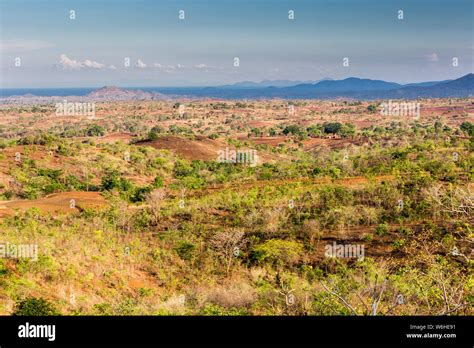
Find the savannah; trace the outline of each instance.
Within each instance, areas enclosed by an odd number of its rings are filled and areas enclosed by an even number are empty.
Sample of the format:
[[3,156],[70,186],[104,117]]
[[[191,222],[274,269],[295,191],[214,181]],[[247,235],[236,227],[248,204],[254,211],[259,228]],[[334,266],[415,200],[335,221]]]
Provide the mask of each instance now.
[[[435,315],[473,315],[474,294],[473,263],[474,98],[421,99],[417,114],[387,113],[382,101],[261,99],[257,100],[190,99],[95,102],[94,113],[58,113],[54,103],[0,104],[0,232],[7,244],[0,245],[0,315]],[[35,257],[17,257],[21,246],[36,245]],[[245,159],[247,153],[256,154],[254,163]]]

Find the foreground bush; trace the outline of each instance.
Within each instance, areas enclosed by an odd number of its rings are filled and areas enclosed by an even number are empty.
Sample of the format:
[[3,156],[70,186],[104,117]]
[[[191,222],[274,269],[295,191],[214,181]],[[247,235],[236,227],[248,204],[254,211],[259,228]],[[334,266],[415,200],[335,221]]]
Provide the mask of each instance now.
[[50,316],[59,314],[53,304],[41,298],[28,298],[21,301],[16,304],[16,308],[12,315],[17,316]]

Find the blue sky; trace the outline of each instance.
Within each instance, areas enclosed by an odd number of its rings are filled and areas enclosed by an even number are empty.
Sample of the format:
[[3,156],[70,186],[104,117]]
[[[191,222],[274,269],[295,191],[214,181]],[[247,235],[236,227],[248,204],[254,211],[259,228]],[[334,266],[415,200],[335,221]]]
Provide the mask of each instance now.
[[[246,80],[258,81],[266,79],[313,80],[329,77],[338,79],[353,76],[393,81],[402,83],[455,78],[473,72],[473,2],[469,0],[157,0],[73,0],[63,1],[25,0],[0,0],[1,54],[1,87],[97,87],[105,85],[132,86],[194,86],[226,84]],[[349,57],[349,67],[343,67],[343,57]],[[185,11],[185,20],[178,19],[180,9]],[[457,67],[452,66],[452,58],[457,56],[459,63]],[[289,10],[294,10],[294,20],[287,19]],[[399,10],[403,10],[404,20],[397,19]],[[239,57],[240,66],[234,67],[234,57]],[[123,66],[126,57],[130,58],[130,67]],[[70,19],[70,10],[75,10],[76,19]],[[16,58],[21,58],[21,66],[15,66]]]

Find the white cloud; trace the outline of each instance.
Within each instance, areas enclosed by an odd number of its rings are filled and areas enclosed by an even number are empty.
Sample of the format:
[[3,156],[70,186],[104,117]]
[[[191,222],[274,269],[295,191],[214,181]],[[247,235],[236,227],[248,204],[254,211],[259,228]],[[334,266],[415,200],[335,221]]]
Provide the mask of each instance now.
[[434,53],[426,55],[426,58],[429,60],[427,61],[433,62],[437,62],[439,61],[439,57],[438,57],[437,53]]
[[169,65],[158,63],[160,62],[155,62],[149,65],[145,63],[140,59],[138,59],[136,64],[134,66],[135,68],[142,69],[154,69],[163,71],[169,73],[177,72],[180,70],[190,69],[205,70],[210,69],[211,67],[205,64],[198,64],[190,66],[186,66],[178,63],[179,64],[169,64]]
[[93,61],[87,59],[82,63],[85,67],[89,68],[100,69],[106,68],[105,64],[103,64]]
[[194,68],[199,69],[203,69],[208,68],[210,67],[205,64],[196,64],[198,65],[194,65]]
[[150,65],[145,64],[142,60],[138,59],[136,64],[135,65],[136,68],[145,69],[157,69],[167,71],[172,70],[181,69],[185,68],[184,65],[179,64],[175,65],[164,65],[160,63],[156,62]]
[[61,54],[60,59],[60,65],[65,69],[81,69],[83,66],[81,62],[68,58],[65,54]]
[[166,72],[170,72],[185,68],[185,66],[180,64],[172,65],[164,65],[160,63],[156,62],[149,66],[144,65],[139,67],[137,63],[137,67],[144,68],[152,68],[162,70]]
[[176,70],[180,69],[184,69],[185,67],[186,66],[179,64],[175,64],[177,65],[169,65],[164,67],[167,69]]
[[30,51],[42,49],[51,47],[55,46],[51,43],[46,41],[38,40],[32,40],[17,39],[13,40],[4,40],[0,42],[0,51],[3,53],[12,53]]
[[92,69],[116,69],[116,67],[112,65],[108,66],[104,64],[94,61],[87,59],[83,61],[82,62],[74,59],[69,58],[66,54],[61,54],[60,56],[60,60],[59,64],[63,69],[68,70]]

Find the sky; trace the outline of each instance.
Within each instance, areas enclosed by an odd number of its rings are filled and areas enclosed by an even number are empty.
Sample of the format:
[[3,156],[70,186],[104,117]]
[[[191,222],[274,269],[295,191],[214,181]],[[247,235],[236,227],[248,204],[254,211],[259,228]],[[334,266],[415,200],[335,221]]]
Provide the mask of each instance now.
[[95,87],[110,85],[129,87],[216,86],[242,81],[343,79],[351,76],[404,83],[452,79],[473,72],[474,41],[473,36],[473,0],[93,0],[0,0],[0,88]]

